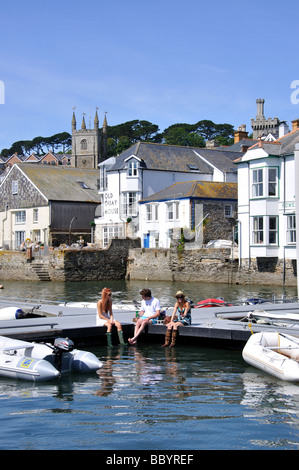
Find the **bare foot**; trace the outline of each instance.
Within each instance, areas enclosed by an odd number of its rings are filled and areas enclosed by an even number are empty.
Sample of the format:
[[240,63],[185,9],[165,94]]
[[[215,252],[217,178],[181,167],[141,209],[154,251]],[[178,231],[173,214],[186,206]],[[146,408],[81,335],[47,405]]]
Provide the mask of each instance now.
[[130,338],[128,338],[128,340],[129,344],[133,345],[137,343],[137,341]]

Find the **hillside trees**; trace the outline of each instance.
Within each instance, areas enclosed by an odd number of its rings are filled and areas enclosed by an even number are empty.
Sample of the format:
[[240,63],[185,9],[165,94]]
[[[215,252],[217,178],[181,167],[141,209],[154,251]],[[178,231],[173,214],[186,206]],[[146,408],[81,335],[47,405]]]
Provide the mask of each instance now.
[[228,124],[216,124],[212,121],[208,120],[201,120],[194,124],[180,123],[171,125],[160,133],[158,126],[147,121],[132,120],[116,126],[108,126],[108,156],[113,156],[117,155],[138,141],[161,143],[172,145],[190,146],[197,147],[205,147],[207,141],[214,140],[220,145],[224,145],[228,146],[234,144],[234,130],[232,125]]
[[[214,140],[220,145],[228,146],[233,144],[234,140],[234,130],[232,125],[226,123],[222,124],[216,124],[210,120],[201,120],[194,124],[180,123],[171,125],[160,133],[158,125],[145,120],[133,120],[113,126],[107,126],[107,143],[108,157],[117,155],[139,141],[145,142],[162,143],[173,145],[200,147],[205,147],[207,141]],[[66,153],[71,151],[72,137],[68,132],[62,132],[49,137],[36,137],[32,140],[24,140],[13,143],[10,149],[3,149],[1,153],[4,158],[12,155],[16,152],[21,155],[29,155],[33,152],[38,155],[42,155],[48,151]]]
[[234,130],[232,125],[228,124],[216,124],[212,121],[208,120],[201,120],[194,124],[173,124],[163,131],[163,139],[164,143],[169,144],[189,146],[205,147],[205,142],[208,141],[215,140],[220,145],[232,145],[234,142]]
[[157,125],[145,120],[133,120],[114,126],[108,126],[107,135],[108,156],[112,156],[120,154],[123,151],[128,148],[136,142],[140,141],[149,142],[162,142],[162,136],[159,132],[159,127]]
[[65,153],[71,149],[72,139],[71,135],[67,132],[62,132],[49,137],[36,137],[32,140],[24,140],[18,141],[13,143],[10,149],[3,149],[1,153],[3,157],[7,157],[12,155],[15,153],[26,156],[34,152],[38,155],[42,155],[48,151],[57,152],[59,151]]

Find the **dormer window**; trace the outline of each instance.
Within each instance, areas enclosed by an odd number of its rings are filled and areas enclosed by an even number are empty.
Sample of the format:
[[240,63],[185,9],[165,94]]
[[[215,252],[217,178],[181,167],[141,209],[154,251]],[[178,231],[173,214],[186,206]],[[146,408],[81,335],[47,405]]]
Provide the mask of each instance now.
[[132,160],[128,162],[127,176],[128,175],[130,177],[137,177],[138,175],[138,162],[136,160]]

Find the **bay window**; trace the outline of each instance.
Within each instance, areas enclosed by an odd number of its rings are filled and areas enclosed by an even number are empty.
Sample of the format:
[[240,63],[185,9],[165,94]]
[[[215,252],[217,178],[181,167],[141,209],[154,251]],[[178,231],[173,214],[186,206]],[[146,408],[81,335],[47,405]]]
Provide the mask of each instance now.
[[253,220],[253,242],[254,244],[263,243],[264,240],[263,235],[264,237],[263,226],[263,217],[254,217]]
[[287,243],[290,244],[295,244],[296,242],[296,218],[295,214],[292,214],[287,216]]
[[252,244],[278,245],[278,216],[254,216],[252,224]]
[[278,197],[278,167],[265,167],[261,168],[252,169],[252,198],[265,197]]
[[252,173],[252,197],[259,197],[263,196],[263,170],[261,169],[254,169]]

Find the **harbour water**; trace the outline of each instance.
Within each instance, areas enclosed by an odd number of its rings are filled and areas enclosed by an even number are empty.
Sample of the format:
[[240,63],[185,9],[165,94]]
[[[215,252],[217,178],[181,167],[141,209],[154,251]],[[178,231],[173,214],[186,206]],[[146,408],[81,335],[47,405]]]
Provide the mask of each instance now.
[[[273,449],[288,450],[297,449],[299,445],[299,385],[282,382],[249,366],[243,361],[240,351],[230,351],[177,344],[176,349],[161,348],[159,344],[144,344],[140,343],[135,347],[115,347],[110,350],[104,345],[90,349],[103,361],[104,366],[97,374],[64,376],[58,381],[36,384],[0,378],[0,450],[74,450],[139,451],[143,450],[160,451],[230,450]],[[102,288],[106,285],[112,288],[114,301],[140,299],[139,290],[144,287],[150,287],[154,295],[160,298],[162,304],[173,305],[175,292],[181,288],[194,301],[220,296],[231,302],[253,297],[272,298],[273,292],[277,298],[282,296],[291,297],[298,295],[295,288],[284,289],[267,286],[233,286],[212,284],[123,281],[100,283],[44,283],[6,282],[0,296],[23,299],[67,301],[96,301]]]

